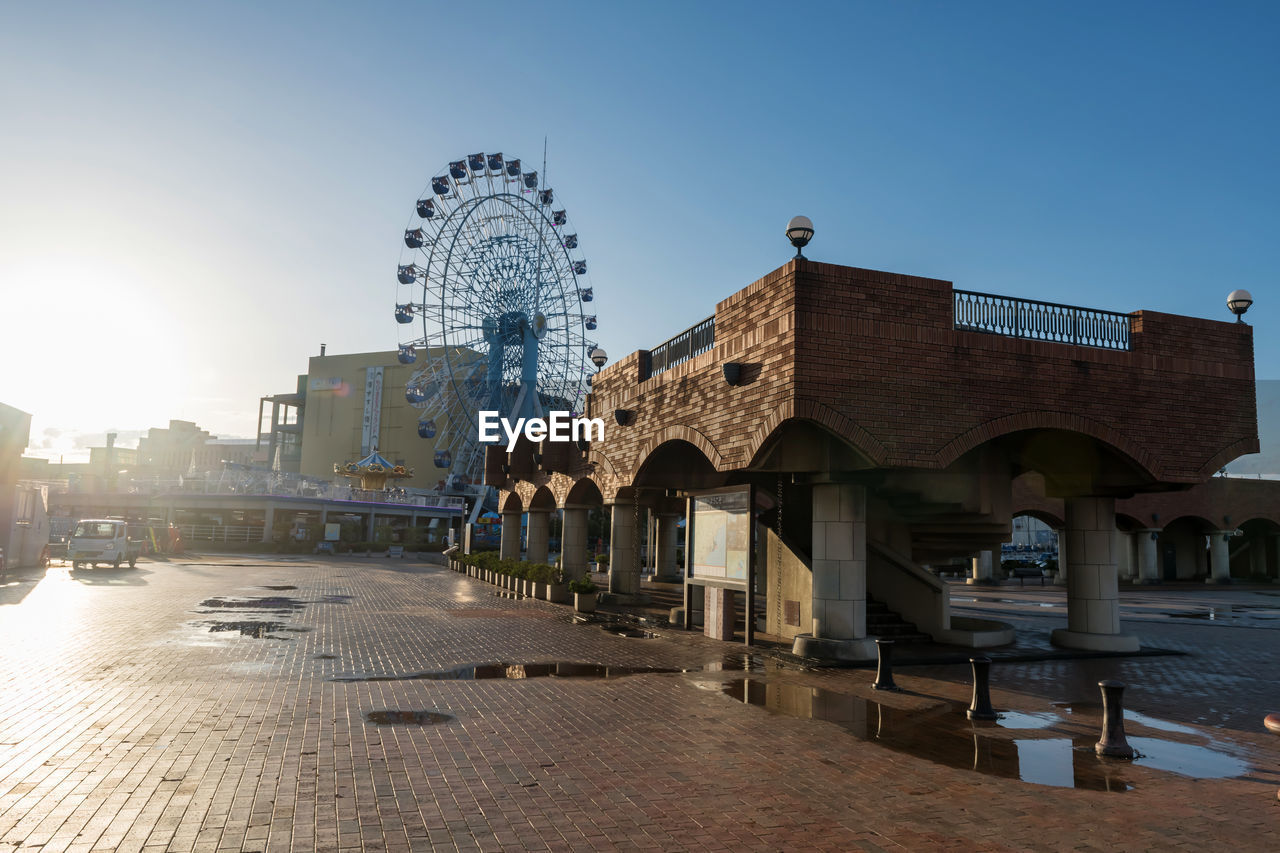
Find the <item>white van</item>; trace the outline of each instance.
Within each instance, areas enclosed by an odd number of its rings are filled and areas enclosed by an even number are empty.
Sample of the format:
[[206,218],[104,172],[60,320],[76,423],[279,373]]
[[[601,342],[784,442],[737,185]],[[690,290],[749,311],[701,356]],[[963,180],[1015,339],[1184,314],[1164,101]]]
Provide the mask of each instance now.
[[117,519],[86,519],[78,521],[67,544],[66,560],[71,561],[73,569],[78,569],[83,563],[95,568],[100,563],[110,564],[117,569],[126,561],[131,568],[135,567],[143,546],[141,541],[130,541],[128,523]]

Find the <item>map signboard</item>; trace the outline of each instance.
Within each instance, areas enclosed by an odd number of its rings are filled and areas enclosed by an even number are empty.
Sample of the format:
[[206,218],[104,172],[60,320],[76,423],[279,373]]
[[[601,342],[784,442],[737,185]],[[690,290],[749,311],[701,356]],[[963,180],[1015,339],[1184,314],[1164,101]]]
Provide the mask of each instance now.
[[744,641],[749,645],[753,642],[755,617],[754,610],[754,493],[750,485],[687,493],[686,536],[686,569],[684,599],[687,628],[692,628],[694,612],[704,610],[707,595],[725,596],[730,603],[738,595],[745,609]]
[[751,550],[750,488],[746,487],[730,491],[700,495],[691,498],[691,512],[693,520],[691,574],[698,578],[735,582],[745,587],[749,577]]

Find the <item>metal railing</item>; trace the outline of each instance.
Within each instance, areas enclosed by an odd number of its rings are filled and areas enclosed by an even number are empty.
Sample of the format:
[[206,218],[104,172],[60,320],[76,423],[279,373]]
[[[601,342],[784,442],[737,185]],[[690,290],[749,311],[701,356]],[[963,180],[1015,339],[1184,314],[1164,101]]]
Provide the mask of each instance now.
[[86,493],[91,494],[113,493],[143,496],[178,495],[238,495],[248,497],[276,496],[400,505],[428,509],[463,511],[466,505],[463,496],[413,492],[400,488],[367,490],[351,485],[343,485],[301,475],[282,473],[244,466],[226,467],[219,471],[210,471],[181,478],[130,478],[122,475],[115,484],[115,489],[104,488],[90,489],[63,481],[54,481],[49,491],[54,494]]
[[237,542],[242,543],[262,541],[264,530],[263,525],[218,525],[196,524],[182,524],[178,526],[183,539],[189,542],[197,541],[218,542]]
[[953,327],[958,330],[974,331],[1027,339],[1066,343],[1084,346],[1127,351],[1130,347],[1131,315],[1074,306],[1028,300],[977,292],[953,290]]
[[650,350],[648,376],[656,375],[674,366],[710,350],[714,344],[714,331],[715,319],[713,315],[669,339]]

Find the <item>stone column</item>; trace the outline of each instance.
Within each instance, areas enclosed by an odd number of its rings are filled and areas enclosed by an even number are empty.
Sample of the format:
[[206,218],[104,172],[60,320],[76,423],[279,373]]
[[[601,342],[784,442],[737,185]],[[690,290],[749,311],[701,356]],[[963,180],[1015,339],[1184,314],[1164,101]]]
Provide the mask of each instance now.
[[549,555],[549,512],[544,510],[535,510],[531,509],[528,515],[528,522],[526,552],[526,560],[531,563],[546,563]]
[[656,539],[657,535],[656,524],[656,516],[652,513],[645,513],[645,538],[646,544],[644,566],[643,572],[647,573],[657,574],[657,558]]
[[1068,529],[1064,528],[1056,530],[1058,551],[1058,568],[1054,583],[1057,585],[1066,585],[1068,581],[1067,533]]
[[1139,643],[1136,637],[1120,633],[1114,506],[1114,498],[1104,497],[1066,498],[1066,540],[1069,564],[1067,573],[1068,627],[1052,631],[1052,642],[1060,646],[1097,651],[1138,651]]
[[1206,583],[1217,584],[1231,584],[1229,545],[1234,530],[1215,530],[1210,533],[1210,576],[1206,579]]
[[637,548],[635,523],[636,513],[634,505],[629,501],[610,504],[611,532],[609,554],[609,592],[617,596],[632,597],[639,593],[640,583],[640,569],[637,559]]
[[679,515],[672,513],[664,513],[657,516],[657,534],[655,574],[654,581],[673,582],[681,582],[683,573],[677,563],[676,558],[679,530],[677,526]]
[[999,583],[995,577],[995,567],[999,566],[1000,551],[997,547],[996,549],[985,549],[972,559],[972,567],[971,576],[966,580],[967,584],[976,584],[985,585]]
[[1161,531],[1156,528],[1138,529],[1135,534],[1138,538],[1138,584],[1156,584],[1161,582],[1158,560],[1158,537]]
[[261,539],[262,543],[271,543],[273,540],[274,516],[274,506],[268,503],[264,511],[264,522],[263,531]]
[[500,559],[519,559],[521,551],[520,534],[521,519],[522,513],[518,511],[502,512],[501,528],[500,553]]
[[561,541],[562,571],[566,579],[579,579],[587,574],[587,555],[588,509],[584,507],[569,507],[564,508]]
[[1132,581],[1136,574],[1136,563],[1134,555],[1134,543],[1130,534],[1117,528],[1114,533],[1115,541],[1113,551],[1116,557],[1118,578]]
[[793,647],[794,653],[809,657],[861,660],[875,659],[875,643],[866,636],[866,499],[864,486],[830,483],[813,486],[812,543],[812,633],[797,635]]
[[[1274,583],[1280,583],[1280,533],[1274,533],[1269,536],[1271,543],[1271,554],[1274,554],[1274,562],[1270,562],[1269,567],[1272,571],[1267,572],[1269,576],[1274,576]],[[1271,555],[1268,555],[1269,560]]]
[[1267,562],[1266,558],[1267,536],[1260,534],[1250,539],[1249,558],[1251,576],[1264,578],[1267,574]]

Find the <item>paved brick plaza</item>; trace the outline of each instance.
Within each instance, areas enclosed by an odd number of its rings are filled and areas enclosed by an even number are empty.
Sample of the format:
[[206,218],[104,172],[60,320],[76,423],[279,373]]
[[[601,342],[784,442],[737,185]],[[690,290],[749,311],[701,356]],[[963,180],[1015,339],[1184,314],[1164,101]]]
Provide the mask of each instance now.
[[[1125,627],[1149,644],[1191,655],[997,664],[992,677],[996,706],[1025,712],[1030,730],[961,728],[950,702],[967,702],[966,666],[910,667],[897,672],[904,694],[877,694],[866,669],[811,671],[761,654],[744,663],[738,648],[667,630],[647,639],[614,636],[595,624],[574,624],[566,607],[499,597],[487,586],[434,566],[376,558],[328,562],[246,556],[141,563],[137,569],[6,575],[0,589],[0,850],[205,850],[652,849],[1007,850],[1280,849],[1280,739],[1262,731],[1261,717],[1280,708],[1277,669],[1280,590],[1158,589],[1125,598]],[[1108,676],[1128,682],[1127,707],[1147,715],[1147,726],[1130,719],[1128,735],[1191,747],[1168,761],[1209,748],[1243,777],[1197,780],[1146,765],[1100,765],[1084,745],[1098,733],[1096,680]],[[956,605],[1016,622],[1029,646],[1063,621],[1062,590],[955,588]],[[519,663],[559,661],[682,670],[615,677],[453,680],[386,678],[496,661]],[[373,711],[431,711],[448,717],[435,723],[376,725],[363,717]],[[1041,764],[1027,738],[1067,750]],[[776,714],[725,694],[767,701]]]

